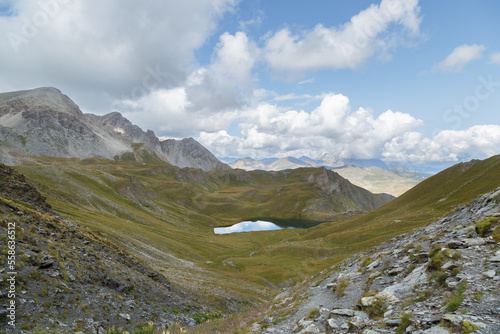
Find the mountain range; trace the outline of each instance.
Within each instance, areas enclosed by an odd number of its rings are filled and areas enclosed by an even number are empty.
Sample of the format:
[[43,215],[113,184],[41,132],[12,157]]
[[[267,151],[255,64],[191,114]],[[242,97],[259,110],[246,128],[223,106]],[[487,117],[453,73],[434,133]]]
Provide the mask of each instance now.
[[84,158],[99,157],[111,159],[140,149],[148,151],[159,159],[180,167],[188,167],[199,168],[206,171],[215,170],[228,170],[228,166],[222,163],[205,148],[192,138],[180,140],[171,139],[162,141],[150,130],[145,132],[125,118],[119,112],[114,112],[101,116],[90,114],[84,114],[72,100],[55,88],[39,88],[37,89],[0,94],[0,141],[3,146],[0,157],[0,161],[9,164],[16,164],[20,161],[16,152],[29,155],[62,157],[69,158]]
[[307,167],[325,167],[329,169],[339,168],[348,166],[365,167],[377,167],[383,169],[389,170],[389,167],[381,159],[343,159],[336,155],[324,154],[316,160],[306,156],[298,158],[291,157],[277,158],[267,158],[257,160],[249,157],[232,161],[229,165],[233,168],[238,168],[246,170],[253,170],[257,169],[268,170],[280,170]]
[[305,156],[298,158],[291,157],[279,158],[269,158],[257,160],[248,157],[234,161],[228,164],[233,168],[248,170],[262,170],[273,171],[299,168],[316,167],[324,167],[333,170],[351,182],[374,193],[388,193],[394,196],[399,196],[431,175],[409,170],[403,167],[397,166],[390,169],[384,161],[377,159],[341,159],[336,155],[327,155],[325,154],[316,160]]

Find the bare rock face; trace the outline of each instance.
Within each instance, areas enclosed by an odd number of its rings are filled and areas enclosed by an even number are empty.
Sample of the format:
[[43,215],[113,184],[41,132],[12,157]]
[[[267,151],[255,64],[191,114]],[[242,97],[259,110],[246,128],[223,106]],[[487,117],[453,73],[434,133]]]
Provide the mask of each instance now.
[[55,88],[40,88],[34,90],[0,94],[0,123],[5,133],[12,137],[17,135],[22,146],[17,143],[16,147],[22,152],[27,154],[66,157],[76,157],[80,158],[99,157],[110,158],[111,156],[104,141],[92,130],[91,126],[77,105]]
[[190,167],[199,168],[205,171],[222,170],[227,170],[231,169],[229,166],[221,162],[210,152],[204,147],[192,138],[188,138],[179,141],[177,140],[171,139],[161,142],[161,148],[164,155],[169,162],[178,167]]
[[11,168],[0,163],[0,196],[10,199],[23,202],[35,207],[41,212],[54,214],[51,205],[47,203],[45,198],[31,185],[27,181],[24,175],[17,173]]
[[118,112],[113,112],[102,116],[82,113],[79,107],[68,97],[55,88],[38,88],[38,89],[0,94],[0,142],[10,150],[0,150],[0,162],[11,164],[16,164],[16,158],[12,156],[12,151],[30,155],[39,155],[72,158],[85,158],[98,157],[111,159],[138,150],[135,144],[144,143],[152,154],[178,167],[198,168],[208,171],[231,169],[227,165],[223,164],[205,148],[192,138],[180,141],[170,140],[161,143],[153,131],[149,130],[145,132],[139,127],[133,124]]

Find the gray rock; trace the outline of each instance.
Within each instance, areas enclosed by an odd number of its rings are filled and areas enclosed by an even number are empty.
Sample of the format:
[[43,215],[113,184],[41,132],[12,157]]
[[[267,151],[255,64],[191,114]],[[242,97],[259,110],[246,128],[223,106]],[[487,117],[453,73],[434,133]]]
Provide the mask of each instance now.
[[364,328],[366,325],[366,319],[362,317],[355,315],[357,316],[352,317],[349,322],[350,326],[355,328],[356,330],[360,330]]
[[429,334],[448,334],[450,333],[448,329],[439,326],[435,326],[430,328],[425,331],[424,332],[424,333]]
[[453,240],[449,242],[448,242],[446,246],[447,248],[454,249],[464,248],[466,247],[465,243],[457,240]]
[[119,316],[124,319],[128,321],[132,320],[131,319],[130,315],[125,313],[120,313]]
[[485,277],[492,278],[494,278],[496,275],[496,271],[494,270],[489,270],[487,271],[482,273]]
[[335,309],[331,311],[332,314],[344,316],[351,317],[353,317],[355,314],[354,310],[348,309]]
[[463,321],[463,317],[458,315],[452,314],[446,314],[443,316],[443,320],[447,321],[451,323],[455,326],[459,326],[462,322]]
[[500,255],[496,255],[488,260],[491,262],[500,262]]
[[486,242],[483,238],[472,238],[470,239],[465,239],[463,240],[464,244],[468,247],[479,246],[481,246],[487,243]]
[[447,270],[453,270],[453,269],[458,267],[458,266],[455,262],[451,261],[450,261],[446,262],[446,263],[442,265],[442,269]]
[[384,318],[387,318],[395,312],[393,310],[389,310],[384,313]]
[[315,334],[320,333],[320,331],[315,324],[311,324],[304,329],[299,332],[299,334]]
[[379,266],[381,262],[380,259],[377,259],[367,266],[368,271],[369,270],[372,270],[378,266]]
[[401,295],[406,295],[416,284],[420,284],[421,282],[425,282],[427,279],[427,275],[425,271],[425,265],[416,268],[400,283],[395,284],[383,290],[389,292],[394,295],[397,293]]
[[386,325],[391,326],[393,327],[398,326],[401,324],[401,320],[399,319],[387,319],[389,320],[385,321]]
[[255,322],[255,323],[252,324],[251,329],[252,332],[259,332],[261,331],[261,327],[260,324]]
[[391,275],[392,276],[398,275],[400,273],[404,271],[404,268],[400,267],[396,267],[392,269],[387,272],[387,274]]
[[373,296],[369,296],[371,297],[365,297],[361,298],[361,306],[366,307],[371,306],[375,300],[375,297]]

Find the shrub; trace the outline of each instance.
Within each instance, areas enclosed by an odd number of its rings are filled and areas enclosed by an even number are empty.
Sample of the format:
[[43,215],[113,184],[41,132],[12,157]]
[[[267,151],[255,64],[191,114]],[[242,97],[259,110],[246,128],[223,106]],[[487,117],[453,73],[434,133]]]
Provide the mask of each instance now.
[[410,326],[411,324],[411,318],[413,317],[413,313],[406,313],[406,312],[402,314],[401,319],[400,317],[401,322],[398,326],[396,333],[400,334],[406,332],[406,328]]
[[492,238],[496,241],[499,242],[500,240],[500,226],[497,226],[494,230],[492,234]]
[[448,274],[446,273],[439,273],[436,278],[436,283],[440,286],[442,287],[445,286],[447,277],[448,279]]
[[308,317],[310,319],[314,319],[318,317],[320,313],[319,309],[314,309],[309,312]]
[[110,328],[106,333],[107,334],[122,334],[122,331],[119,329],[117,329],[114,327]]
[[372,305],[362,307],[362,310],[366,313],[367,313],[370,318],[377,320],[383,317],[383,316],[387,309],[384,300],[381,298],[376,298],[373,301]]
[[464,291],[465,293],[467,281],[465,280],[461,282],[457,285],[457,286],[453,292],[453,294],[447,299],[445,308],[446,312],[452,312],[457,310],[460,306],[464,298]]
[[464,334],[468,334],[480,329],[480,327],[472,322],[468,321],[469,320],[464,320],[462,324],[462,330]]
[[437,253],[432,257],[428,265],[428,270],[440,270],[443,264],[443,259],[444,257],[442,253]]
[[217,319],[222,318],[222,315],[219,313],[197,313],[192,316],[192,318],[199,324],[200,324],[209,320]]
[[438,246],[436,247],[432,250],[431,251],[429,254],[429,258],[433,258],[436,254],[440,252],[442,248],[442,246]]
[[475,231],[482,237],[484,237],[486,233],[487,233],[491,226],[491,220],[490,218],[486,218],[481,222],[476,223],[475,226]]
[[154,334],[155,329],[152,323],[149,323],[148,325],[141,327],[133,333],[136,334]]
[[360,267],[363,267],[361,268],[368,266],[368,265],[371,261],[371,257],[366,257],[362,262],[360,265]]
[[336,291],[337,297],[340,297],[344,295],[346,289],[349,284],[349,282],[347,279],[343,279],[338,282],[338,283]]

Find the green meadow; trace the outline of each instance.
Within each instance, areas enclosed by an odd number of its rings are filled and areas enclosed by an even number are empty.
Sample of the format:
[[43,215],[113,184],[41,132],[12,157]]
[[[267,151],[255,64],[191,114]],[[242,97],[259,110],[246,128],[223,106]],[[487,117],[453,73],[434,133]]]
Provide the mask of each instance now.
[[[200,170],[174,167],[149,156],[139,162],[133,157],[113,161],[94,158],[86,160],[39,157],[32,163],[14,168],[29,177],[58,213],[70,220],[99,232],[122,247],[142,258],[163,274],[173,283],[226,312],[235,312],[255,307],[279,292],[282,287],[292,286],[334,265],[345,258],[398,235],[415,229],[437,219],[459,205],[464,205],[483,193],[493,190],[500,185],[500,155],[486,160],[456,165],[426,180],[394,200],[368,213],[373,203],[364,202],[366,193],[338,178],[336,173],[322,169],[307,168],[277,172],[231,170],[206,173]],[[213,233],[213,227],[230,225],[245,219],[259,217],[322,222],[315,227],[217,235]],[[328,188],[333,183],[338,190],[349,189],[342,196]]]

